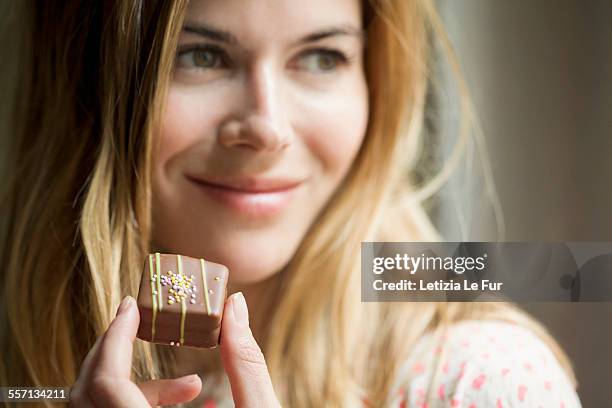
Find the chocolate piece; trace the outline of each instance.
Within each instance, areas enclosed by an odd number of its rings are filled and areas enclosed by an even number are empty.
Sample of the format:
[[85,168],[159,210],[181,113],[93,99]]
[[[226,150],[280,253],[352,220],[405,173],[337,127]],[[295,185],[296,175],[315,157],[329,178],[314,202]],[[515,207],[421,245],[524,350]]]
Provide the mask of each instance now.
[[154,253],[146,257],[138,298],[138,306],[140,314],[140,322],[137,337],[143,340],[157,343],[198,347],[217,347],[228,279],[228,269],[223,265],[181,255]]

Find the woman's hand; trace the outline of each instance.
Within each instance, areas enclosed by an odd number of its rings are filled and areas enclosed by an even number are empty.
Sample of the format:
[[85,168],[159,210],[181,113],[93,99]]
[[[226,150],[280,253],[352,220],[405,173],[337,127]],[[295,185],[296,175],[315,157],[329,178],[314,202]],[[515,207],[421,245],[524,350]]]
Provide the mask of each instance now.
[[[70,405],[76,407],[145,407],[176,404],[190,401],[199,395],[202,385],[200,378],[195,374],[175,379],[153,380],[137,384],[130,380],[132,361],[133,344],[139,324],[139,314],[133,298],[128,296],[122,301],[115,318],[104,335],[98,339],[84,360],[77,380],[70,392]],[[224,367],[230,382],[234,401],[236,408],[253,407],[281,407],[274,392],[264,357],[250,330],[246,302],[242,293],[236,293],[228,298],[225,304],[221,332],[221,355]]]
[[175,379],[153,380],[137,384],[131,381],[130,377],[132,365],[133,342],[136,336],[139,323],[139,314],[133,298],[128,296],[122,301],[115,318],[104,335],[100,336],[84,360],[77,380],[70,392],[70,405],[76,407],[147,407],[182,403],[190,401],[199,395],[202,385],[200,378],[195,374]]
[[242,293],[238,292],[229,297],[225,304],[221,332],[220,350],[224,367],[229,379],[236,408],[258,408],[263,407],[268,408],[281,407],[275,394],[264,357],[250,330],[249,323],[248,311],[245,299]]

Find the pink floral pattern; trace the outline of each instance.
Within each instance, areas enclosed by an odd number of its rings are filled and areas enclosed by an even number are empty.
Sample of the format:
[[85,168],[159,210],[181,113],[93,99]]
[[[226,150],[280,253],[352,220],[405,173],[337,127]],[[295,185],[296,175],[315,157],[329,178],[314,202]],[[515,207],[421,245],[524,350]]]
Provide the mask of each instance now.
[[[579,399],[566,374],[549,348],[534,334],[526,328],[510,323],[498,321],[465,321],[451,326],[441,345],[435,341],[432,335],[425,336],[416,346],[412,354],[400,371],[394,406],[408,408],[465,407],[469,408],[550,407],[581,407]],[[428,389],[434,374],[438,376],[433,385],[433,390]]]
[[[535,408],[572,408],[581,407],[579,399],[567,376],[550,349],[537,336],[527,329],[513,324],[499,321],[478,321],[472,320],[453,325],[446,334],[442,345],[435,342],[432,335],[426,335],[418,343],[399,371],[392,404],[392,408],[512,408],[516,407]],[[226,377],[221,383],[204,388],[215,393],[196,406],[206,408],[224,408],[233,406]],[[377,408],[381,406],[363,396],[363,408]],[[438,375],[432,389],[428,389],[433,375]]]

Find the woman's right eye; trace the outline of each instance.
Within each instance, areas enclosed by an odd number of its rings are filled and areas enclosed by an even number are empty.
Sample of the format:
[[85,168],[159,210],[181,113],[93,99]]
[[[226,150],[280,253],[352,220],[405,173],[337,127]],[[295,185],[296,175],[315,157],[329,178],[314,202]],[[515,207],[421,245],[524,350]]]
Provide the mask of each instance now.
[[184,69],[200,69],[204,70],[215,69],[223,69],[228,67],[226,53],[218,47],[210,46],[203,47],[201,46],[179,50],[177,57],[177,67]]

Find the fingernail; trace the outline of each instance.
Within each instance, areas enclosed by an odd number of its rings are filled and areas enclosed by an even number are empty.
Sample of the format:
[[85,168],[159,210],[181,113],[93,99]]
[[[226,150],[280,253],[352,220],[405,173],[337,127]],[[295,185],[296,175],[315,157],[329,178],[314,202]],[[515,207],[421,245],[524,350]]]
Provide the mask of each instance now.
[[196,374],[192,374],[182,377],[178,378],[177,380],[185,384],[189,384],[197,382],[199,380],[199,376]]
[[244,326],[248,326],[249,324],[248,308],[243,294],[241,292],[237,292],[232,298],[233,309],[235,321],[240,325]]
[[128,295],[121,302],[117,312],[117,316],[127,310],[131,305],[134,300],[134,298]]

